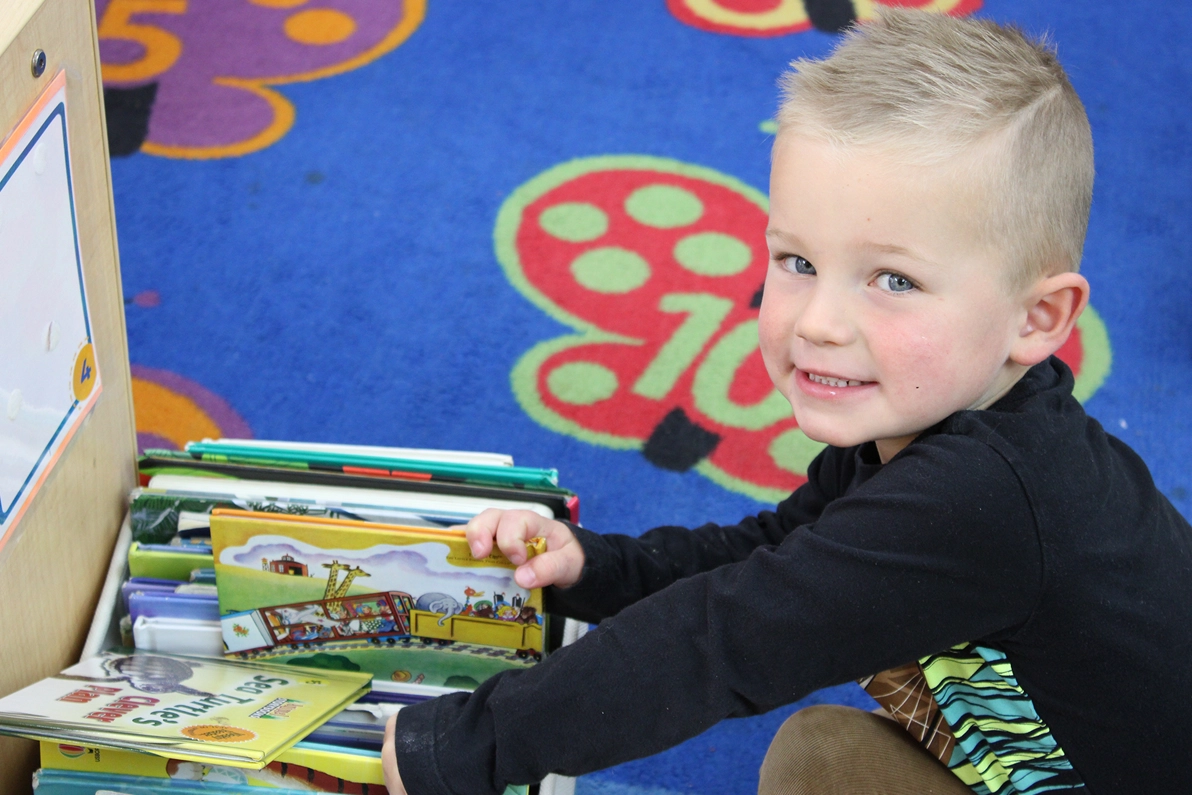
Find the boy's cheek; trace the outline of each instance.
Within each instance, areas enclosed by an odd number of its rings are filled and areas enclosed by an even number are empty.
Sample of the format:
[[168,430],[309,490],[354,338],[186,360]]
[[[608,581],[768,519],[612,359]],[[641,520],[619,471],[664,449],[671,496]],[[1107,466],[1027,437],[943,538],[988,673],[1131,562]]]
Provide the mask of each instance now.
[[759,311],[758,322],[759,345],[768,371],[774,379],[775,367],[781,368],[789,363],[789,353],[794,319],[790,300],[784,301],[772,279],[767,278]]
[[886,371],[898,371],[902,375],[917,373],[929,374],[956,364],[958,331],[955,324],[912,317],[893,319],[884,317],[882,322],[872,324],[864,331],[871,354]]
[[925,428],[955,411],[968,407],[981,393],[988,379],[986,374],[993,369],[989,363],[990,353],[980,347],[960,344],[947,334],[925,333],[924,329],[909,330],[890,328],[885,335],[877,336],[875,355],[881,362],[883,389],[901,415],[907,418],[924,418]]
[[759,318],[758,332],[759,336],[759,345],[766,370],[771,380],[781,392],[784,388],[784,382],[791,369],[789,350],[790,346],[786,333],[780,325],[770,320],[763,314]]

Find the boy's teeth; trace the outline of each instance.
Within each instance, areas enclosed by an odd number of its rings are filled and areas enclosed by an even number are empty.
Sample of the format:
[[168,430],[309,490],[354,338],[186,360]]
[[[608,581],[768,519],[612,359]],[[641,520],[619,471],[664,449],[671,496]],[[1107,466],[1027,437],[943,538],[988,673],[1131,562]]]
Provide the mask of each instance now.
[[860,386],[862,381],[838,379],[811,373],[808,373],[809,380],[826,385],[836,387]]

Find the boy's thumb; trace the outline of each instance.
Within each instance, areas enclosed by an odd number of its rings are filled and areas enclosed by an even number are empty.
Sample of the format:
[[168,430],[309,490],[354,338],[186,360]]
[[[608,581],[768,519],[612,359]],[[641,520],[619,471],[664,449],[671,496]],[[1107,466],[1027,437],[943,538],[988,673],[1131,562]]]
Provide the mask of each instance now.
[[553,552],[544,552],[533,557],[515,571],[515,579],[520,586],[526,588],[544,587],[553,584],[560,575],[561,562],[557,553]]
[[514,576],[514,580],[520,587],[529,589],[532,588],[540,587],[538,574],[534,571],[533,562],[538,558],[534,558],[518,567],[515,571]]

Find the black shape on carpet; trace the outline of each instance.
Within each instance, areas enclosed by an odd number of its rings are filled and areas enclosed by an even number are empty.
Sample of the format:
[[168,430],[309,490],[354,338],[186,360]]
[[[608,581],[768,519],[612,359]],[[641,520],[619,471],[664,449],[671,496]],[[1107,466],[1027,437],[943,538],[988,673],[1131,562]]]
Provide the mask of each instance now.
[[703,428],[691,420],[681,408],[675,408],[669,412],[654,429],[641,451],[648,461],[661,468],[674,471],[686,471],[710,454],[722,439],[719,435]]
[[155,81],[144,85],[131,88],[104,88],[104,101],[108,135],[110,157],[122,157],[131,155],[138,152],[147,135],[149,122],[159,85]]

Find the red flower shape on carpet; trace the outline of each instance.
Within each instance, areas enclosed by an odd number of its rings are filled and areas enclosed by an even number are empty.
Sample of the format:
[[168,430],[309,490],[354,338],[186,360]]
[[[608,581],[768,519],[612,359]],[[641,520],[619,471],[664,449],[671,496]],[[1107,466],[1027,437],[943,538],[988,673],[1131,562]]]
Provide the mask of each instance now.
[[668,9],[682,22],[704,30],[738,36],[769,37],[815,29],[837,33],[856,21],[869,21],[880,6],[917,8],[960,16],[972,13],[981,7],[982,0],[736,0],[667,0]]

